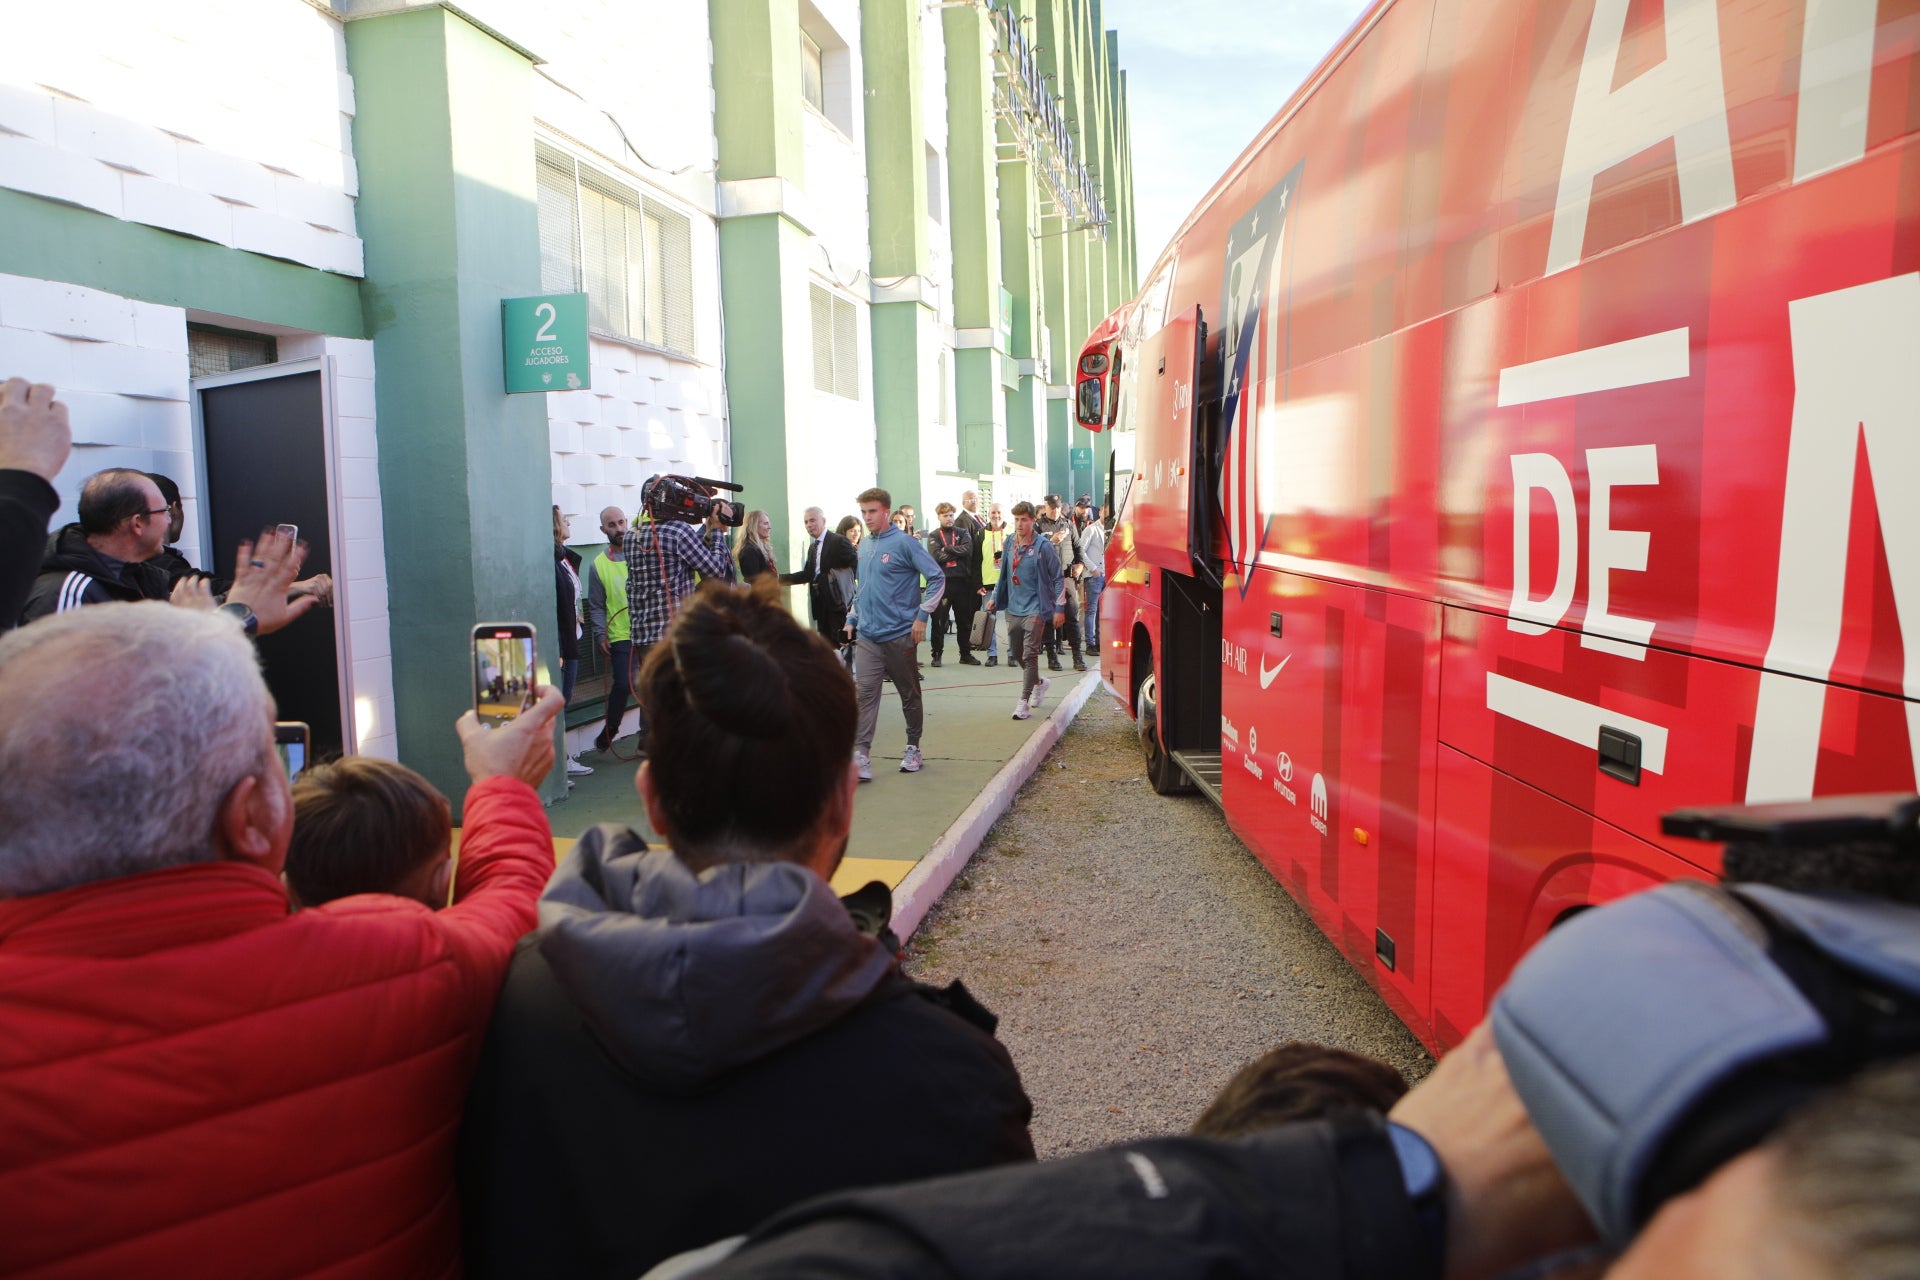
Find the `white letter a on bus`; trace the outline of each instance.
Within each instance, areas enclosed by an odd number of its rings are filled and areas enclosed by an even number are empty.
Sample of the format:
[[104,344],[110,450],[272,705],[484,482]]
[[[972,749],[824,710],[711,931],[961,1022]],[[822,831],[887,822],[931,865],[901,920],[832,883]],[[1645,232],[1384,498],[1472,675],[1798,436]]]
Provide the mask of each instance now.
[[1550,275],[1578,263],[1584,246],[1593,182],[1598,174],[1667,139],[1673,139],[1683,224],[1733,206],[1736,196],[1724,94],[1716,0],[1667,0],[1664,9],[1666,59],[1615,90],[1613,84],[1630,0],[1596,0],[1569,124],[1545,273]]

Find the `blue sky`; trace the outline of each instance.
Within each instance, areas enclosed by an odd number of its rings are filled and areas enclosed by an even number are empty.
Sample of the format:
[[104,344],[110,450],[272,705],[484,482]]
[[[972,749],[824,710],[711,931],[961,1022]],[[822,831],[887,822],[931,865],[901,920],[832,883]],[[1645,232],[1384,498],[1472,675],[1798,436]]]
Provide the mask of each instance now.
[[1140,270],[1144,274],[1188,212],[1369,4],[1367,0],[1102,0],[1102,24],[1118,32],[1121,67],[1127,71]]

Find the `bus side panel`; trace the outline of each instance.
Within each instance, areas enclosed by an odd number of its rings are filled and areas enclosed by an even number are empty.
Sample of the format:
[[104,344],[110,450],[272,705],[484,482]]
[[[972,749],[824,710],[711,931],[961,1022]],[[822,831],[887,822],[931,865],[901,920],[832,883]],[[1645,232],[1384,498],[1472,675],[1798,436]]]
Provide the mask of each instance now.
[[1439,609],[1431,603],[1292,574],[1257,569],[1245,598],[1229,591],[1225,602],[1222,721],[1223,800],[1233,828],[1358,969],[1416,1030],[1428,1024],[1434,751],[1438,719]]
[[1339,822],[1328,831],[1349,874],[1341,889],[1345,918],[1353,935],[1346,948],[1390,1002],[1417,1029],[1430,1022],[1430,923],[1433,887],[1431,871],[1440,680],[1440,607],[1434,602],[1362,590],[1346,629],[1343,749],[1337,777],[1328,779],[1328,792],[1340,795]]
[[[1896,583],[1920,580],[1920,552],[1884,543],[1888,510],[1920,476],[1883,422],[1910,422],[1920,411],[1920,390],[1898,352],[1920,349],[1920,212],[1902,192],[1920,146],[1886,153],[1523,286],[1524,328],[1504,314],[1480,374],[1499,402],[1451,399],[1443,444],[1451,470],[1445,500],[1447,527],[1463,539],[1443,561],[1447,593],[1466,603],[1578,628],[1598,638],[1641,642],[1897,692],[1904,682]],[[1552,366],[1586,358],[1614,361],[1604,386],[1557,374]],[[1907,273],[1889,278],[1903,216],[1908,230]],[[1815,492],[1835,465],[1855,479],[1837,493]],[[1808,512],[1797,538],[1786,532],[1791,513]],[[1843,631],[1838,646],[1824,639],[1834,625]],[[1845,581],[1845,594],[1821,589]]]
[[1324,775],[1337,775],[1344,690],[1345,621],[1350,611],[1336,586],[1319,579],[1256,569],[1244,597],[1230,587],[1223,598],[1222,715],[1223,806],[1234,829],[1276,877],[1287,883],[1330,938],[1341,938],[1339,906],[1342,879],[1338,845],[1325,835],[1332,801],[1325,789]]
[[[1753,668],[1654,649],[1637,662],[1583,648],[1579,632],[1556,628],[1537,636],[1514,630],[1506,617],[1455,608],[1447,610],[1442,741],[1709,871],[1718,870],[1713,848],[1659,835],[1659,814],[1688,805],[1737,803],[1744,799],[1761,697],[1762,673]],[[1913,790],[1916,782],[1912,756],[1904,748],[1910,703],[1903,699],[1781,676],[1775,681],[1796,687],[1782,702],[1809,709],[1795,730],[1814,757],[1814,794]],[[1601,725],[1634,734],[1641,741],[1642,766],[1637,785],[1602,771],[1598,737]]]
[[1697,870],[1661,850],[1445,745],[1437,756],[1437,808],[1432,943],[1434,956],[1444,958],[1433,975],[1431,1022],[1436,1046],[1443,1051],[1459,1043],[1484,1015],[1490,1001],[1525,950],[1568,913],[1682,877],[1701,878]]

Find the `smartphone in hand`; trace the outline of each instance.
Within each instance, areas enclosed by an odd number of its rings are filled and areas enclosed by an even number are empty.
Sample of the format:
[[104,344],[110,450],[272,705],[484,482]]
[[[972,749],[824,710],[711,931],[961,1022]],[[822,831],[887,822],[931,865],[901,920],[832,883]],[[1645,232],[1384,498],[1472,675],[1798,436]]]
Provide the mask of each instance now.
[[472,629],[472,668],[474,675],[474,709],[482,723],[497,725],[513,719],[532,706],[535,698],[536,664],[535,628],[528,622],[482,622]]
[[310,748],[310,726],[304,722],[291,721],[287,722],[276,722],[274,727],[276,753],[290,781],[295,780],[307,765]]
[[281,523],[276,526],[276,533],[293,542],[298,542],[299,528],[297,524]]

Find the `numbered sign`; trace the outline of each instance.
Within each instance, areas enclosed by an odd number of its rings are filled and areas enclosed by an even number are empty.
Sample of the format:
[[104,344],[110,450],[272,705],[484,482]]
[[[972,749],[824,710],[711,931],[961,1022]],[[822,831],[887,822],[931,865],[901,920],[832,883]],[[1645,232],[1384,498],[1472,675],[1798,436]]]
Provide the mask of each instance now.
[[506,299],[502,300],[504,388],[509,393],[580,389],[590,387],[587,297],[585,293]]

